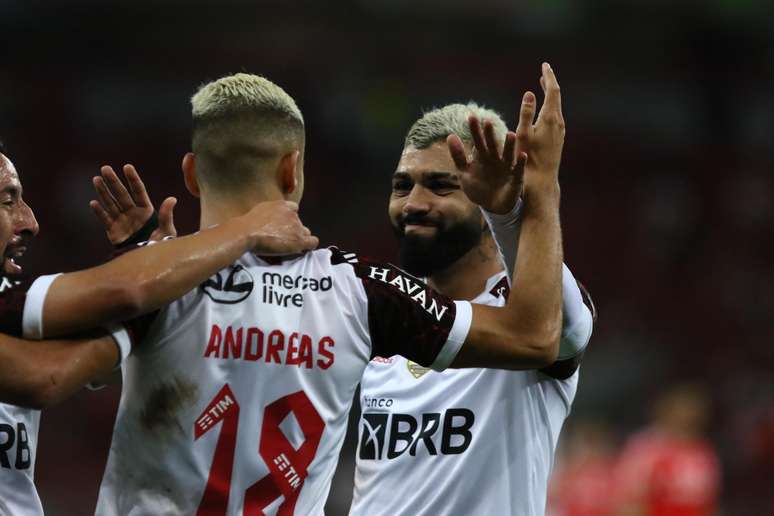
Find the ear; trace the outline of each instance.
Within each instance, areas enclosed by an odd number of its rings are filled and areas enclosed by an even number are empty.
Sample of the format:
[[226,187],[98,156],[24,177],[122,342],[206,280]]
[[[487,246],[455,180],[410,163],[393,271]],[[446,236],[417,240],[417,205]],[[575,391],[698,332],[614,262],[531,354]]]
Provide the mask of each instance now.
[[200,190],[195,171],[195,155],[191,152],[189,152],[184,155],[181,166],[183,172],[185,185],[188,191],[195,197],[200,198]]
[[283,156],[280,160],[278,167],[278,176],[280,188],[284,196],[287,197],[294,193],[298,187],[298,179],[296,173],[296,169],[301,151],[296,150]]

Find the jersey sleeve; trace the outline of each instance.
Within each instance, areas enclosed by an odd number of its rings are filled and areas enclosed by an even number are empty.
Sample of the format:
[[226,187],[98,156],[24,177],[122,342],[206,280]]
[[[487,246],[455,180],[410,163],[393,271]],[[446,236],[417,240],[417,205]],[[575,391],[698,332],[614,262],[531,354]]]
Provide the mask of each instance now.
[[558,358],[553,364],[540,371],[556,379],[566,379],[572,376],[579,367],[582,361],[596,321],[596,310],[590,295],[583,285],[575,279],[567,266],[563,264],[563,325]]
[[367,298],[367,322],[372,344],[371,357],[401,355],[423,366],[441,371],[449,366],[458,353],[468,334],[472,319],[472,307],[468,301],[455,301],[435,291],[425,283],[393,265],[374,261],[332,248],[332,264],[349,263],[361,283]]
[[[580,364],[587,345],[590,339],[596,315],[590,296],[575,278],[569,268],[563,263],[562,277],[563,325],[558,358],[556,362],[542,371],[550,376],[560,379],[568,378],[576,371]],[[482,209],[482,213],[490,228],[504,265],[508,273],[508,279],[512,284],[513,268],[518,250],[518,244],[523,201],[519,198],[512,210],[505,214],[495,214]]]
[[34,339],[42,339],[43,325],[43,305],[48,289],[59,274],[53,274],[32,279],[16,276],[0,276],[0,332],[19,337]]
[[521,222],[521,215],[523,204],[523,200],[519,198],[511,211],[505,214],[497,214],[481,209],[482,214],[490,228],[504,266],[508,273],[509,282],[513,277],[515,260],[518,250],[518,245]]

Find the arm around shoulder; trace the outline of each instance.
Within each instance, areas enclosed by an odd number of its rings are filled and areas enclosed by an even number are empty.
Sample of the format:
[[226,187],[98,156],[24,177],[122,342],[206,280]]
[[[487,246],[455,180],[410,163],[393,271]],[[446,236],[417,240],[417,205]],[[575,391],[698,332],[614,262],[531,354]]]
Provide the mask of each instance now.
[[102,335],[89,338],[68,340],[30,341],[0,334],[0,401],[29,408],[40,409],[57,404],[71,395],[87,383],[110,372],[119,360],[120,352],[115,340],[109,335]]

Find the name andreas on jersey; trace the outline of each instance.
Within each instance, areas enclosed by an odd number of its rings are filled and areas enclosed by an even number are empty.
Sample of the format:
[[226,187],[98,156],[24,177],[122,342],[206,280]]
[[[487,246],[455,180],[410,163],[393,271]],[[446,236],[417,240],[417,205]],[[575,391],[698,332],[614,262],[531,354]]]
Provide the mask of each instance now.
[[[101,516],[132,514],[215,514],[233,516],[246,514],[321,515],[345,435],[352,400],[366,366],[374,356],[404,356],[421,365],[442,371],[452,362],[469,332],[472,310],[468,302],[451,300],[396,268],[329,247],[286,259],[263,258],[249,253],[198,288],[149,317],[130,323],[136,344],[122,367],[122,395],[96,512]],[[377,457],[406,453],[462,453],[472,441],[473,413],[462,409],[412,419],[398,415],[375,414],[372,425],[378,440],[370,453]],[[169,378],[186,387],[173,403],[157,403],[158,392],[169,391]],[[165,424],[148,427],[155,417]]]
[[309,369],[316,367],[327,370],[334,363],[335,357],[333,351],[336,342],[328,335],[318,339],[298,332],[287,334],[280,329],[264,330],[257,327],[222,327],[214,323],[211,328],[207,346],[204,353],[204,358],[217,358],[292,365]]

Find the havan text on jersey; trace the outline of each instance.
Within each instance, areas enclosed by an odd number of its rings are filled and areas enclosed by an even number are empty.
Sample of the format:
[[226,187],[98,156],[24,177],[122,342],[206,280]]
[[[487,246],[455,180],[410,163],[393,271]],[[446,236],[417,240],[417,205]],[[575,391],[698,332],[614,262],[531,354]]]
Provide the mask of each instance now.
[[399,291],[407,294],[427,312],[435,317],[436,321],[440,321],[447,310],[448,306],[439,305],[433,297],[428,300],[426,290],[426,285],[419,280],[406,274],[400,274],[397,270],[388,268],[369,266],[368,278],[380,281],[386,284],[396,287]]
[[443,412],[425,413],[418,417],[411,414],[372,412],[364,412],[361,419],[362,423],[358,452],[360,460],[371,460],[394,459],[408,452],[410,456],[415,456],[419,453],[425,453],[429,455],[452,455],[464,453],[470,445],[473,437],[471,430],[475,422],[475,415],[471,410],[463,408],[450,408]]

